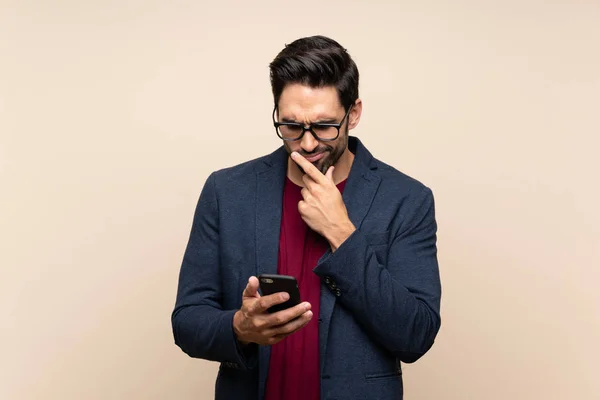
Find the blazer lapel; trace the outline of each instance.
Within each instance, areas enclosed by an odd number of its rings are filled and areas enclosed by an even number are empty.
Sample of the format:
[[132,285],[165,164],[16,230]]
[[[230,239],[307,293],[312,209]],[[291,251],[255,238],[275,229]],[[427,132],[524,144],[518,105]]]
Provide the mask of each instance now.
[[[280,152],[272,153],[271,159],[275,159],[273,163],[262,170],[257,171],[256,212],[256,248],[257,274],[268,273],[274,274],[277,270],[279,243],[279,236],[282,212],[282,207],[283,191],[286,173],[286,158],[282,158]],[[287,153],[283,149],[284,157]]]
[[[256,207],[256,229],[255,233],[256,243],[256,276],[265,273],[273,274],[277,273],[280,228],[282,212],[282,201],[283,191],[287,169],[287,151],[281,147],[266,158],[264,168],[257,171],[257,186],[255,203]],[[263,399],[270,355],[270,346],[259,346],[259,357],[258,361],[259,375],[259,399]]]
[[[359,229],[370,208],[380,183],[381,179],[378,175],[371,171],[377,168],[372,156],[357,138],[350,137],[349,147],[354,151],[355,157],[342,197],[346,206],[349,217],[355,227]],[[331,316],[337,299],[323,282],[321,285],[321,292],[319,336],[320,360],[320,369],[322,375],[324,372],[324,366]],[[330,255],[330,250],[328,250],[324,257]]]

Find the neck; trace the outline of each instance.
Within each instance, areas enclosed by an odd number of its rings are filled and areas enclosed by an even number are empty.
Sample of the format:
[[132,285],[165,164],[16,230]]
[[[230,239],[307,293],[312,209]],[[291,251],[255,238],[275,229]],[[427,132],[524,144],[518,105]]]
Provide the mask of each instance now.
[[[354,158],[354,155],[347,147],[334,166],[333,179],[336,185],[348,178]],[[303,187],[304,183],[302,179],[303,173],[292,159],[288,157],[287,176],[295,185]]]

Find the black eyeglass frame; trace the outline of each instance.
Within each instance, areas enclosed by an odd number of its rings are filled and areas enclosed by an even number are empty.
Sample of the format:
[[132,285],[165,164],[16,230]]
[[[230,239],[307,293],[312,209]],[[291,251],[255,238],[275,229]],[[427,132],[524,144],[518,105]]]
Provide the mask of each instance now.
[[[327,142],[336,140],[339,136],[341,128],[349,114],[353,106],[351,105],[345,115],[339,123],[319,123],[311,124],[307,127],[300,123],[290,122],[279,122],[275,120],[275,114],[277,110],[277,106],[275,106],[273,112],[272,117],[277,136],[281,139],[285,141],[296,141],[302,139],[306,131],[310,131],[314,138],[320,141]],[[280,134],[279,129],[280,126],[289,126],[301,128],[302,130],[298,137],[294,138],[285,138]],[[321,138],[317,135],[313,129],[315,127],[329,128],[333,127],[337,129],[337,135],[333,138]]]

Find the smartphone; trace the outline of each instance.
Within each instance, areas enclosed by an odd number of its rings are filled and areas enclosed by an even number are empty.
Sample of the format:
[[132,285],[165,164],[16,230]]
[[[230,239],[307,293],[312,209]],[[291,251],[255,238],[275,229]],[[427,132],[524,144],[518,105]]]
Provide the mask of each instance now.
[[290,297],[286,302],[272,306],[266,311],[272,313],[286,309],[301,303],[299,290],[296,278],[292,276],[272,274],[262,274],[258,276],[261,295],[268,295],[280,292],[287,292]]

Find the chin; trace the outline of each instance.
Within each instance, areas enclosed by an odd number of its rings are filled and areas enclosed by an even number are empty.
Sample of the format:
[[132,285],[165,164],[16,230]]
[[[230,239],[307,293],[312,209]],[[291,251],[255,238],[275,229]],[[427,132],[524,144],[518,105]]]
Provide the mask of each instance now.
[[327,160],[320,160],[315,164],[313,163],[314,166],[324,175],[326,174],[327,170],[329,167],[329,163],[327,163]]

